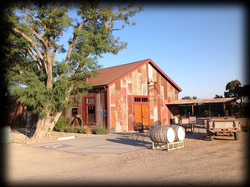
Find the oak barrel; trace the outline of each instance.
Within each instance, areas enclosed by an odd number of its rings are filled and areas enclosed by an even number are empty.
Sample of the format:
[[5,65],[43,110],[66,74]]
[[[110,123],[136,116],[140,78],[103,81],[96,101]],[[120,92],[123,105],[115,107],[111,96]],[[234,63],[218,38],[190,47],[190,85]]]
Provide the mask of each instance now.
[[172,127],[174,129],[175,133],[175,141],[183,141],[185,138],[185,129],[182,127],[178,125],[170,125],[170,127]]
[[165,126],[166,125],[162,126],[157,126],[153,127],[150,131],[150,139],[155,143],[172,143],[175,139],[175,133],[173,128],[169,126]]

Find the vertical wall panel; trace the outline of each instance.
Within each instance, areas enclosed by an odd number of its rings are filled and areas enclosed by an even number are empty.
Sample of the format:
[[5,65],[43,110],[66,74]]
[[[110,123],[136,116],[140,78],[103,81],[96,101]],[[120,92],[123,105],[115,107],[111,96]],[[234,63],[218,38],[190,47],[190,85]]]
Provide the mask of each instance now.
[[111,107],[115,107],[116,100],[115,89],[115,84],[114,84],[109,87],[110,93],[110,105]]
[[116,115],[117,113],[116,120],[116,132],[122,132],[122,126],[124,125],[120,125],[120,122],[122,122],[122,110],[116,110]]
[[111,113],[110,111],[111,117],[110,116],[111,121],[111,125],[110,123],[111,127],[112,128],[116,128],[116,111],[115,107],[110,107]]
[[121,87],[126,87],[127,83],[127,76],[125,77],[121,80]]
[[127,83],[132,83],[132,73],[131,73],[126,76],[127,78]]
[[132,71],[132,93],[133,95],[137,95],[137,71],[136,69],[133,73]]
[[132,114],[128,114],[128,131],[132,131],[133,129],[133,124],[132,126],[133,118]]
[[96,123],[98,123],[95,125],[99,126],[103,126],[103,106],[101,100],[101,92],[99,91],[97,91],[96,98],[96,119],[97,119]]
[[132,89],[133,91],[132,87],[132,83],[128,83],[127,86],[128,84],[128,89],[127,93],[128,95],[132,95],[133,93]]
[[120,110],[121,108],[121,90],[115,90],[116,96],[116,110]]
[[142,78],[141,73],[137,73],[137,92],[134,94],[138,95],[142,95]]

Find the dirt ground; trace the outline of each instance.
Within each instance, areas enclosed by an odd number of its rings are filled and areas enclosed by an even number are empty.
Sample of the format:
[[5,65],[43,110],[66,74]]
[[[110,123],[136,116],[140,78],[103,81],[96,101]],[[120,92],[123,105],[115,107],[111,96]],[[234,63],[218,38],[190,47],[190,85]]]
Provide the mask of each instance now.
[[243,186],[248,182],[249,170],[249,152],[245,151],[249,148],[249,133],[245,132],[240,132],[240,140],[235,141],[233,137],[218,137],[213,141],[208,141],[208,138],[194,139],[186,142],[184,149],[168,151],[164,149],[160,150],[147,149],[139,151],[118,155],[99,156],[68,153],[55,150],[28,146],[24,144],[14,143],[1,146],[5,148],[5,177],[7,186],[50,186],[54,185],[63,186],[76,186],[80,185],[97,186],[126,186],[130,185],[151,186],[218,186]]

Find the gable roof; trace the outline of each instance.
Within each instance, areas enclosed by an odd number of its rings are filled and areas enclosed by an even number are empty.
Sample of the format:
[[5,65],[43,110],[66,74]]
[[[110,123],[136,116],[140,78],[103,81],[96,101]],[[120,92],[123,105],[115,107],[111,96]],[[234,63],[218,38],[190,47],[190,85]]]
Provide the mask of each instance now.
[[96,78],[92,77],[87,81],[90,82],[92,87],[101,86],[105,86],[103,85],[109,86],[111,85],[125,76],[144,65],[144,64],[149,63],[161,73],[163,77],[173,84],[173,86],[175,86],[177,90],[182,91],[182,89],[167,76],[151,59],[147,59],[139,61],[138,61],[121,65],[101,69],[97,70],[100,74]]

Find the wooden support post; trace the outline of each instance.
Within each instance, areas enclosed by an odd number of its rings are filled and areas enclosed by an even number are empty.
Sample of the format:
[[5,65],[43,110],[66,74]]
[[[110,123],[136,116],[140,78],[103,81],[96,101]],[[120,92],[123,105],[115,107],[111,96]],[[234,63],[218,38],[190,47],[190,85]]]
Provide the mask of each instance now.
[[194,116],[194,105],[192,103],[191,107],[192,105],[192,116]]
[[[210,113],[210,102],[209,104],[209,115]],[[212,116],[211,114],[210,117]]]
[[223,103],[223,108],[224,116],[226,116],[226,110],[225,103]]
[[234,116],[232,105],[232,103],[230,103],[231,112],[231,116]]
[[201,116],[201,109],[200,111],[201,106],[199,104],[199,116]]

